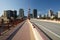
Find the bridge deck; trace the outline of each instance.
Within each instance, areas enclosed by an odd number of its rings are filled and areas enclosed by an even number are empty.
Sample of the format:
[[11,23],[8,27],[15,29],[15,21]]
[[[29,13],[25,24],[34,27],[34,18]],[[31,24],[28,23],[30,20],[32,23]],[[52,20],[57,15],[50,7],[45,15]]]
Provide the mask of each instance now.
[[32,31],[29,23],[28,20],[27,20],[21,28],[20,30],[19,28],[19,30],[13,38],[12,40],[34,40],[33,32]]

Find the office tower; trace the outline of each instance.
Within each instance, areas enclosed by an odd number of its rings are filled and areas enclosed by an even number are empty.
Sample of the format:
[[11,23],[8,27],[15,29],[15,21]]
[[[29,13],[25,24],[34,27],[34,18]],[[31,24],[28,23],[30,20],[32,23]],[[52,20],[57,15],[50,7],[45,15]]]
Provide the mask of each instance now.
[[19,11],[19,17],[22,18],[24,17],[24,11],[25,10],[21,9]]
[[17,17],[17,11],[15,10],[14,9],[13,14],[14,19],[18,18]]
[[9,19],[13,18],[13,19],[17,17],[17,11],[15,9],[14,11],[10,10],[5,10],[4,12],[4,16],[8,18]]
[[9,10],[5,10],[7,11],[4,11],[4,16],[6,16],[9,20],[12,16],[13,18],[13,11]]
[[33,18],[37,18],[37,9],[33,9]]
[[50,17],[54,15],[52,10],[49,10],[48,15],[49,18],[52,18]]

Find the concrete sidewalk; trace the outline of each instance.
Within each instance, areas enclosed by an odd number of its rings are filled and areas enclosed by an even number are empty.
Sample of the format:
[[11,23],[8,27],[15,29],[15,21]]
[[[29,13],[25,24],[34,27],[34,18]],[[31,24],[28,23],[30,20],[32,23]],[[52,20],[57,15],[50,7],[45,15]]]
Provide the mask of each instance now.
[[0,40],[6,40],[16,29],[20,27],[20,24],[21,26],[24,22],[25,21],[22,22],[17,25],[15,26],[17,27],[11,27],[10,30],[6,30],[0,37]]
[[29,21],[30,20],[26,20],[25,24],[20,28],[22,29],[19,29],[19,30],[16,34],[12,39],[13,40],[35,40],[32,29],[30,26]]

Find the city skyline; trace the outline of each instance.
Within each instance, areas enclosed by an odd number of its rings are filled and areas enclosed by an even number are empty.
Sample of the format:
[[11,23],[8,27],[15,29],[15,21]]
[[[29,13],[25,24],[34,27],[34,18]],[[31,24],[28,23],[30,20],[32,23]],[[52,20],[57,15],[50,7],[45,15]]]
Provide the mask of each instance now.
[[[19,11],[20,8],[23,8],[25,13],[23,14],[27,15],[28,14],[28,10],[30,7],[31,11],[33,9],[37,9],[38,11],[38,13],[43,13],[41,14],[47,13],[49,9],[51,9],[55,12],[59,11],[60,10],[60,6],[59,3],[60,5],[60,0],[55,1],[57,0],[0,0],[0,17],[2,15],[4,10],[15,10]],[[18,14],[19,14],[19,13],[18,12]]]

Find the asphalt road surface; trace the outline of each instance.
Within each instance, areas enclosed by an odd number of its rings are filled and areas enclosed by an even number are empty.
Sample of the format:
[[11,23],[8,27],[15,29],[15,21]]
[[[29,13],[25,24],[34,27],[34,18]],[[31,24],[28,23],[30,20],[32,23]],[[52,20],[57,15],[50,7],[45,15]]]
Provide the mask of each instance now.
[[41,21],[37,19],[35,20],[36,19],[31,19],[31,22],[35,23],[38,27],[42,29],[46,34],[54,40],[60,40],[60,24],[56,23],[49,22]]

